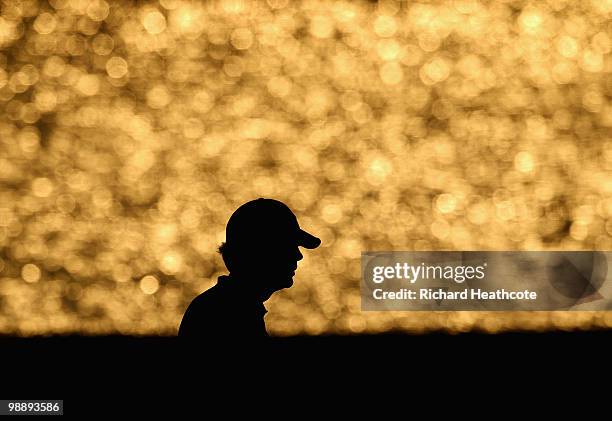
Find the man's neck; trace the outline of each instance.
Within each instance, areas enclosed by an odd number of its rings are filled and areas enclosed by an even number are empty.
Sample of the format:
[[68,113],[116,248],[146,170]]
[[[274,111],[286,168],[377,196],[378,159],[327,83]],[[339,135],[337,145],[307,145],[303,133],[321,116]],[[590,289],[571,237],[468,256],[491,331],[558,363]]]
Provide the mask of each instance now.
[[236,288],[242,294],[255,302],[263,304],[263,302],[267,301],[275,291],[263,290],[261,288],[257,288],[257,275],[250,274],[230,273],[228,277],[234,288]]

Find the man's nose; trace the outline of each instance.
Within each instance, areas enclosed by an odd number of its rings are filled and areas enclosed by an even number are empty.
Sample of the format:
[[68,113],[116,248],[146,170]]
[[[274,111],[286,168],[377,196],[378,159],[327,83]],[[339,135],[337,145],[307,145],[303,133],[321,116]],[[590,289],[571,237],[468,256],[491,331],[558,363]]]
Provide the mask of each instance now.
[[300,248],[296,248],[296,257],[297,261],[299,261],[303,259],[303,256],[299,249]]

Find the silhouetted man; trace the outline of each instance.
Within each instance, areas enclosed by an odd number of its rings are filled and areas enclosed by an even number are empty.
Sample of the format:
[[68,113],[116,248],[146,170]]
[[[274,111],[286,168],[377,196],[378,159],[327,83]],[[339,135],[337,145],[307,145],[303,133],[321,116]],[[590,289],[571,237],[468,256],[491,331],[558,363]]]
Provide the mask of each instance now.
[[275,292],[281,289],[291,287],[297,266],[297,262],[303,258],[298,246],[313,249],[318,247],[322,241],[300,228],[296,217],[286,205],[277,200],[260,198],[241,205],[231,216],[226,227],[226,241],[219,249],[225,264],[230,273],[226,276],[219,277],[217,284],[194,299],[185,313],[179,329],[179,336],[208,343],[220,341],[264,338],[268,336],[265,326],[264,317],[267,311],[263,304]]

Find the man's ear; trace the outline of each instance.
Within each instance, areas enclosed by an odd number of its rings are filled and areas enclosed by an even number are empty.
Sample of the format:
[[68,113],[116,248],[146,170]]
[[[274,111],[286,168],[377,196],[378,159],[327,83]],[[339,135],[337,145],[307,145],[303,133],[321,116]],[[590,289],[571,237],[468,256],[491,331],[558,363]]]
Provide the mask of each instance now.
[[233,271],[232,270],[233,262],[234,259],[232,255],[234,253],[233,252],[232,248],[225,242],[222,242],[218,249],[218,253],[220,253],[224,263],[229,272]]
[[226,242],[222,242],[218,248],[217,252],[223,255],[225,251],[226,251],[228,247]]

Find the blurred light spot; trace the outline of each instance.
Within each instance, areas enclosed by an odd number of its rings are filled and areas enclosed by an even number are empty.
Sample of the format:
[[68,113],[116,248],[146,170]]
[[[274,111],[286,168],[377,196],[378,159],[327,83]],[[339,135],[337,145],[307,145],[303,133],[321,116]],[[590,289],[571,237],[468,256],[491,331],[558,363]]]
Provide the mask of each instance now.
[[178,251],[172,251],[167,253],[163,256],[161,261],[160,268],[163,272],[170,275],[175,274],[181,271],[183,267],[183,257]]
[[357,315],[353,315],[349,317],[348,321],[348,325],[351,332],[356,333],[361,333],[366,329],[367,325],[365,320],[364,317]]
[[372,160],[369,165],[366,175],[367,179],[371,184],[375,185],[379,185],[383,183],[392,172],[393,168],[391,163],[387,158],[379,157]]
[[62,75],[66,69],[66,65],[64,61],[61,57],[55,56],[51,56],[46,60],[44,65],[43,70],[45,74],[51,77],[58,77]]
[[418,44],[421,49],[426,52],[433,52],[439,49],[441,43],[441,39],[439,35],[434,32],[426,31],[418,34]]
[[450,230],[450,225],[446,220],[442,219],[437,219],[431,224],[430,229],[432,234],[439,239],[444,240],[449,236]]
[[532,154],[525,151],[523,151],[516,154],[514,161],[515,168],[519,171],[525,173],[529,173],[533,172],[535,165],[534,159]]
[[394,39],[383,39],[378,42],[377,47],[377,52],[381,59],[388,61],[394,60],[398,58],[400,54],[401,50],[400,44]]
[[39,281],[41,277],[41,271],[37,265],[31,264],[27,264],[22,267],[21,273],[22,279],[28,283],[35,283]]
[[102,56],[110,54],[113,50],[114,46],[114,41],[112,37],[107,34],[102,33],[95,36],[92,41],[91,45],[94,52],[97,54]]
[[107,2],[103,0],[92,0],[87,7],[87,13],[88,17],[94,21],[103,21],[108,17],[109,13],[109,6]]
[[583,241],[588,235],[588,225],[585,223],[581,221],[577,221],[573,223],[572,224],[570,228],[570,236],[574,239],[578,241]]
[[226,58],[223,68],[226,74],[231,77],[240,77],[244,70],[244,66],[243,61],[240,57],[236,56],[231,56]]
[[436,199],[436,206],[438,210],[442,213],[450,213],[454,211],[456,207],[457,201],[454,195],[446,193],[439,195]]
[[174,224],[167,223],[169,224],[164,224],[156,228],[155,233],[155,237],[157,241],[161,243],[166,245],[174,243],[177,239],[178,233],[178,227]]
[[578,44],[574,38],[570,36],[564,35],[559,38],[557,45],[557,49],[561,55],[567,58],[573,58],[577,56],[578,50]]
[[395,85],[399,83],[403,80],[403,71],[401,65],[395,62],[389,62],[391,63],[386,63],[381,67],[380,74],[381,79],[385,84],[390,85]]
[[140,288],[142,292],[148,295],[150,295],[154,294],[158,291],[159,287],[159,282],[156,277],[155,277],[151,275],[147,275],[140,280]]
[[339,222],[342,218],[342,212],[341,208],[337,205],[333,204],[330,204],[323,207],[321,215],[326,222],[330,224],[335,224]]
[[397,24],[395,18],[392,16],[385,15],[381,15],[376,18],[374,22],[374,30],[377,35],[381,37],[391,37],[395,35],[397,28]]
[[437,83],[441,82],[447,79],[450,73],[450,66],[447,60],[439,57],[436,57],[424,65],[421,69],[419,74],[424,84],[429,85],[433,85]]
[[533,9],[526,9],[520,14],[519,18],[519,22],[521,27],[525,32],[530,33],[534,33],[539,32],[544,20],[542,15],[539,10]]
[[166,29],[166,20],[163,14],[158,11],[152,11],[145,14],[142,21],[144,27],[148,33],[153,34],[159,34]]
[[561,84],[565,84],[570,83],[574,81],[578,74],[578,70],[576,65],[572,62],[568,61],[561,61],[553,66],[552,71],[552,76],[555,82]]
[[600,54],[590,49],[586,49],[583,54],[581,62],[581,67],[585,70],[593,73],[597,73],[603,70],[604,63],[602,54]]
[[19,148],[25,153],[32,154],[39,150],[40,144],[40,135],[37,129],[31,126],[23,129],[23,130],[18,137]]
[[481,225],[485,223],[489,220],[489,208],[485,204],[481,203],[475,203],[468,208],[467,217],[470,222],[476,225]]
[[129,281],[132,277],[133,273],[131,267],[125,264],[120,264],[113,267],[112,272],[113,279],[117,282],[125,282]]
[[88,96],[92,96],[97,94],[100,88],[100,81],[97,75],[90,74],[81,76],[77,84],[76,88],[84,95]]
[[253,43],[253,38],[254,40],[253,34],[250,29],[246,28],[236,28],[232,33],[231,38],[231,42],[234,47],[239,50],[245,50],[251,47]]
[[310,25],[310,33],[314,36],[318,38],[328,38],[332,36],[334,31],[334,23],[332,19],[327,16],[317,15],[312,18]]
[[602,54],[602,55],[610,53],[612,45],[609,34],[602,31],[593,36],[591,44],[593,49],[596,53]]
[[45,12],[38,15],[34,22],[33,28],[40,34],[48,34],[52,33],[55,29],[57,25],[57,19],[53,14]]
[[44,112],[49,112],[53,110],[57,104],[57,95],[53,91],[49,90],[43,90],[45,91],[40,91],[36,93],[34,99],[35,105],[39,111]]
[[595,113],[600,112],[605,100],[603,96],[599,90],[595,89],[589,89],[584,94],[582,98],[582,103],[585,109],[591,112]]
[[32,190],[35,196],[43,198],[50,196],[53,191],[53,184],[48,178],[42,177],[40,178],[36,178],[32,183]]
[[203,19],[202,14],[195,4],[183,3],[177,8],[172,15],[172,22],[179,32],[191,36],[197,36],[203,29]]
[[290,92],[291,88],[291,82],[285,77],[281,76],[277,76],[270,79],[267,84],[267,88],[270,93],[271,94],[277,97],[283,97],[287,96]]
[[128,65],[125,59],[120,57],[116,56],[109,59],[106,64],[106,69],[109,76],[113,78],[121,78],[128,73]]
[[167,88],[163,85],[156,85],[150,89],[147,93],[147,103],[150,107],[155,109],[159,109],[163,108],[169,104],[171,100],[171,97]]

